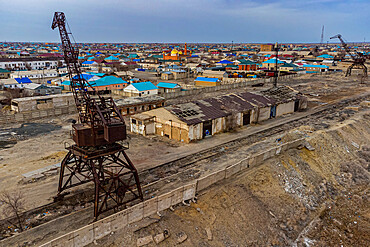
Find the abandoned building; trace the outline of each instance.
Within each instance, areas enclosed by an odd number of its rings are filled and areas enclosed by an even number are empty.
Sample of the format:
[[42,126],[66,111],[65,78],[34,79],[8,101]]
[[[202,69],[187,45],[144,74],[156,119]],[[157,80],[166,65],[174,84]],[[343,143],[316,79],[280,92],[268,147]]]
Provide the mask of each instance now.
[[165,98],[155,95],[151,95],[153,96],[141,97],[133,97],[115,100],[116,104],[120,111],[123,116],[126,115],[130,115],[139,113],[145,111],[150,111],[150,110],[164,106],[165,102]]
[[12,111],[19,112],[23,112],[39,110],[44,110],[48,109],[65,107],[70,106],[75,106],[75,102],[72,93],[67,93],[69,94],[59,94],[47,96],[43,96],[29,97],[13,99],[11,102],[11,107]]
[[[187,143],[208,137],[218,133],[228,131],[235,128],[263,121],[272,118],[303,109],[307,106],[304,102],[305,97],[294,97],[294,92],[289,93],[290,88],[280,88],[281,94],[275,97],[270,97],[264,94],[256,94],[247,92],[235,94],[230,94],[187,103],[169,106],[156,109],[137,115],[130,116],[130,127],[131,131],[145,136],[152,134],[163,136],[179,141]],[[266,91],[267,94],[272,92]]]

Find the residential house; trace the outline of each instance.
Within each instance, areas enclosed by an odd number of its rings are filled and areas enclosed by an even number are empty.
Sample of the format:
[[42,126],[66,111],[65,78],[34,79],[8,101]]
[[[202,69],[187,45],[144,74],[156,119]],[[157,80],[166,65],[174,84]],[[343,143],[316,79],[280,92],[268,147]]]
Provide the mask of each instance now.
[[160,82],[156,85],[158,88],[158,90],[159,94],[166,93],[175,92],[177,92],[181,91],[181,87],[180,85],[176,83],[164,82]]
[[306,71],[306,73],[318,73],[328,71],[329,67],[330,66],[324,65],[319,65],[309,64],[305,64],[307,65],[303,65],[302,68],[304,68]]
[[10,73],[12,73],[8,70],[0,68],[0,79],[6,79],[10,77]]
[[24,90],[30,95],[36,96],[37,95],[46,95],[57,94],[61,94],[62,92],[62,88],[57,86],[50,86],[42,84],[33,83],[29,83],[24,85]]
[[256,71],[257,69],[257,63],[250,61],[251,60],[240,59],[238,64],[237,63],[238,69],[238,70],[249,71]]
[[126,92],[128,96],[132,97],[139,96],[139,97],[153,95],[157,95],[158,93],[158,89],[154,84],[149,81],[145,82],[132,83],[125,88],[124,87],[124,92]]
[[285,63],[285,64],[280,66],[279,69],[280,71],[291,72],[299,68],[298,65],[296,65],[292,63]]
[[208,87],[221,85],[220,84],[220,80],[217,78],[198,77],[194,80],[196,86]]
[[[271,70],[276,68],[276,58],[272,58],[262,63],[263,67],[268,69]],[[277,62],[278,68],[283,65],[284,65],[284,62],[278,59],[277,58]]]
[[0,80],[0,83],[4,86],[2,87],[13,89],[20,88],[24,88],[25,85],[33,82],[28,78],[26,77],[23,78],[13,78]]

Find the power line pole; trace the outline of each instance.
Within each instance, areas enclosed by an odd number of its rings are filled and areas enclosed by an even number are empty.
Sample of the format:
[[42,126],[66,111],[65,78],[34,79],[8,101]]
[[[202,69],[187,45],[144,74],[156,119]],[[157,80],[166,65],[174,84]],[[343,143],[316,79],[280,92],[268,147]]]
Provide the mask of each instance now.
[[277,41],[274,48],[275,50],[275,56],[276,54],[275,61],[275,69],[274,78],[274,82],[273,86],[276,87],[277,87],[278,73],[278,51],[279,49]]

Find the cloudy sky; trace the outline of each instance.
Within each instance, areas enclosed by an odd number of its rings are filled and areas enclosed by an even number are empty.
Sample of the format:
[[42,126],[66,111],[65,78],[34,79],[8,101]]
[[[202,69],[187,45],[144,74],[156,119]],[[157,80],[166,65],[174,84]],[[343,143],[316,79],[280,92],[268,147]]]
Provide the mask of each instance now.
[[349,41],[370,41],[370,0],[0,0],[0,41],[59,41],[58,33],[50,29],[52,19],[54,11],[64,11],[72,31],[77,42],[230,42],[320,42],[322,25],[325,25],[325,42],[333,35],[340,33]]

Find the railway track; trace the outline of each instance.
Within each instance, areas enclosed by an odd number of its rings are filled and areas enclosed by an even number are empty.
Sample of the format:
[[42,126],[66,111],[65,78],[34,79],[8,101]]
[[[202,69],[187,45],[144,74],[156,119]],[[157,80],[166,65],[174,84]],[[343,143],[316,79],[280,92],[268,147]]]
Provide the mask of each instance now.
[[[143,190],[148,192],[144,194],[144,198],[147,199],[155,195],[158,190],[172,178],[179,177],[193,169],[196,169],[198,163],[202,161],[211,161],[220,157],[227,152],[233,152],[241,147],[249,145],[261,140],[303,125],[311,125],[316,122],[316,128],[324,128],[329,127],[319,122],[323,120],[337,117],[339,111],[343,111],[345,107],[358,103],[361,101],[369,99],[369,93],[352,99],[348,99],[338,102],[334,102],[317,108],[299,117],[290,120],[285,122],[283,118],[282,123],[256,132],[246,137],[241,137],[219,145],[211,147],[196,153],[194,153],[140,172],[139,175]],[[46,211],[58,212],[62,208],[67,206],[71,207],[79,205],[85,205],[84,209],[80,209],[82,217],[92,217],[89,211],[93,207],[90,198],[94,190],[86,189],[79,193],[67,196],[65,201],[52,203],[27,211],[26,215],[37,215]],[[72,212],[74,216],[80,211],[72,210],[63,214],[59,214],[54,218],[64,217],[68,217]],[[346,114],[350,114],[349,110]],[[43,224],[48,222],[41,222]]]

